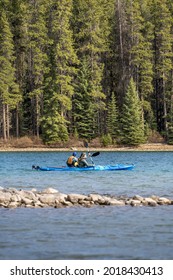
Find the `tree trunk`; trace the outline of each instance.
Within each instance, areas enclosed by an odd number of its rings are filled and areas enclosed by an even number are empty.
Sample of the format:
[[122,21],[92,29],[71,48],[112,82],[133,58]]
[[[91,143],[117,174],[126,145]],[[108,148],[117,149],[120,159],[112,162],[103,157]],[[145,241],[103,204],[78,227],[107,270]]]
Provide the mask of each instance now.
[[122,67],[123,73],[125,72],[124,69],[124,53],[123,46],[122,31],[122,24],[121,9],[119,0],[117,0],[118,10],[118,16],[119,30],[119,34],[120,48],[120,52]]
[[168,136],[168,129],[167,114],[167,107],[165,93],[165,83],[166,83],[164,79],[163,82],[163,115],[164,129],[166,137],[167,140]]
[[9,106],[7,103],[6,108],[6,131],[7,139],[9,139],[10,135],[10,119],[9,110]]
[[2,108],[3,112],[3,121],[2,128],[3,132],[2,130],[3,136],[4,141],[8,140],[7,139],[6,128],[6,107],[4,103]]
[[39,139],[39,119],[40,115],[39,104],[39,97],[37,94],[36,99],[36,135]]
[[19,138],[19,117],[18,106],[17,104],[16,111],[16,137]]

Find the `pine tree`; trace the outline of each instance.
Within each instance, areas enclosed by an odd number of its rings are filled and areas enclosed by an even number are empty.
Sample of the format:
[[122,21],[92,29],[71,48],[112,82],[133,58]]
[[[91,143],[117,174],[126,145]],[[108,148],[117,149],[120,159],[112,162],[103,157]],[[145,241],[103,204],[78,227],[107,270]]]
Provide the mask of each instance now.
[[129,7],[129,1],[119,0],[114,1],[114,6],[111,24],[111,35],[109,39],[110,41],[110,67],[109,65],[110,71],[110,92],[114,92],[116,96],[117,104],[118,108],[122,107],[125,90],[128,85],[130,73],[130,66],[129,68],[130,60],[131,40],[130,29],[130,25],[128,20],[127,7]]
[[14,54],[15,58],[14,62],[16,79],[19,86],[19,90],[22,97],[22,100],[12,112],[12,132],[17,138],[28,130],[28,125],[26,125],[24,132],[24,123],[26,123],[25,117],[26,113],[24,112],[25,108],[25,95],[27,88],[26,73],[27,75],[27,57],[28,35],[28,17],[27,12],[28,8],[27,4],[28,0],[14,0],[9,2],[8,7],[9,15],[9,19],[13,36],[14,48]]
[[[75,24],[73,24],[74,31],[75,43],[79,60],[80,60],[82,64],[84,60],[87,61],[89,71],[87,80],[90,99],[90,103],[89,108],[90,108],[92,117],[88,119],[88,123],[92,119],[92,123],[89,123],[90,128],[93,132],[92,134],[94,138],[100,134],[100,126],[101,128],[100,116],[103,111],[105,107],[105,95],[102,88],[103,68],[103,64],[101,59],[106,47],[105,42],[104,32],[102,33],[103,29],[105,32],[105,29],[100,27],[104,24],[100,21],[103,19],[103,12],[101,4],[104,1],[102,0],[97,1],[93,0],[84,1],[86,0],[74,0],[74,8]],[[90,135],[87,136],[90,138]],[[80,86],[83,87],[83,85]]]
[[170,103],[170,110],[168,116],[168,129],[167,134],[168,132],[167,137],[167,143],[171,145],[173,145],[173,95],[172,95]]
[[5,12],[2,7],[1,9],[0,7],[0,78],[1,76],[0,83],[0,96],[2,115],[2,132],[4,140],[6,140],[10,135],[10,122],[11,124],[10,111],[14,108],[15,108],[21,99],[21,97],[19,93],[19,89],[15,79],[14,58],[14,48],[10,26]]
[[29,23],[28,24],[28,37],[29,41],[28,50],[28,91],[29,91],[27,95],[30,100],[27,101],[31,105],[29,110],[31,121],[33,134],[39,136],[40,130],[40,122],[42,111],[41,113],[43,95],[44,85],[44,77],[48,70],[47,66],[46,68],[47,58],[46,49],[48,41],[47,37],[48,31],[46,25],[47,1],[43,0],[29,0],[29,5],[28,7],[31,12],[28,19]]
[[[70,21],[72,14],[72,1],[66,0],[51,0],[49,4],[48,23],[48,34],[50,42],[48,49],[48,64],[49,70],[46,76],[45,83],[44,103],[42,123],[42,128],[43,138],[46,143],[52,143],[56,142],[65,141],[68,139],[67,114],[71,110],[72,104],[72,98],[74,91],[73,80],[75,73],[75,66],[78,61],[73,47],[72,32],[70,28]],[[52,135],[51,135],[50,131],[52,131]]]
[[168,105],[167,100],[170,100],[170,94],[169,77],[171,77],[173,68],[172,63],[172,56],[173,58],[172,49],[172,36],[171,32],[172,28],[172,22],[171,14],[169,10],[167,0],[153,0],[151,3],[152,22],[154,26],[154,38],[153,42],[154,42],[153,46],[154,52],[154,71],[155,75],[154,77],[155,107],[155,111],[157,122],[157,127],[159,132],[167,132],[167,117]]
[[94,112],[92,107],[91,106],[91,102],[89,78],[90,74],[89,67],[88,63],[86,59],[83,59],[80,64],[80,67],[78,73],[78,77],[77,81],[75,88],[75,92],[73,102],[73,120],[74,126],[73,130],[77,132],[77,135],[81,138],[87,139],[89,140],[93,138],[93,124]]
[[119,135],[118,118],[118,114],[116,102],[115,95],[116,94],[112,93],[111,97],[108,103],[107,121],[107,133],[109,133],[111,135],[112,139],[116,140],[117,136]]
[[122,109],[122,113],[120,125],[121,125],[121,141],[123,144],[134,145],[138,145],[142,143],[144,143],[145,139],[144,134],[144,125],[142,117],[142,110],[141,103],[139,99],[138,93],[137,93],[135,84],[132,78],[131,79],[124,99],[124,103]]
[[130,60],[131,74],[133,77],[137,87],[142,104],[143,110],[143,116],[147,122],[150,128],[152,125],[152,118],[148,117],[153,114],[152,113],[151,105],[149,103],[150,98],[153,91],[153,63],[152,65],[153,59],[152,43],[153,37],[153,26],[151,22],[151,14],[149,10],[149,5],[148,1],[143,1],[142,6],[138,0],[134,0],[130,6],[128,10],[129,18],[131,25],[131,46],[130,55],[131,53]]
[[[167,113],[166,120],[166,133],[167,139],[169,144],[173,144],[173,70],[172,68],[169,72],[168,81],[167,79],[166,93],[165,95],[167,104],[165,105],[167,106],[165,109],[165,114]],[[171,31],[171,36],[173,36],[173,5],[172,1],[168,1],[168,6],[171,16],[171,26],[170,33]],[[171,41],[172,49],[173,51],[173,41]],[[172,64],[173,66],[173,55],[171,58]],[[167,112],[166,111],[167,109]]]

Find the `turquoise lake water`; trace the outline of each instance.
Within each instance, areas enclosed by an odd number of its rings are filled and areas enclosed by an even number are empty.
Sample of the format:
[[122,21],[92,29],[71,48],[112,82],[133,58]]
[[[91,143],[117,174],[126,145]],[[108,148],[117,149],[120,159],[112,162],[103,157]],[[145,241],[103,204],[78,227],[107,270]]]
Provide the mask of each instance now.
[[[173,206],[143,207],[117,207],[113,206],[99,207],[91,208],[70,208],[56,209],[52,208],[34,209],[23,208],[11,209],[0,208],[0,259],[90,259],[173,259]],[[43,172],[31,170],[32,165],[49,166],[63,166],[70,153],[64,152],[0,152],[0,186],[6,188],[12,187],[29,190],[33,188],[40,190],[50,187],[54,188],[64,193],[76,193],[87,194],[92,193],[133,196],[137,194],[143,196],[155,195],[173,198],[173,152],[101,152],[94,160],[95,164],[135,164],[134,170],[130,171],[65,172]]]

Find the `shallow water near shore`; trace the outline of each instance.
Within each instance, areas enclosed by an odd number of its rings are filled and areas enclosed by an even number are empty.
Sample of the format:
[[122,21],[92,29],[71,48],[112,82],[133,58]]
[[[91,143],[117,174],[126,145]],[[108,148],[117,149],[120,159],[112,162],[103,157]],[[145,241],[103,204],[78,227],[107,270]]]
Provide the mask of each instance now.
[[[0,208],[0,259],[173,259],[173,246],[172,242],[173,230],[173,206],[144,207],[116,206],[99,207],[85,208],[80,207],[56,209],[51,208],[37,209],[18,208],[14,209],[6,209]],[[75,193],[86,194],[93,193],[132,196],[137,194],[143,196],[155,195],[173,198],[173,152],[101,152],[99,156],[93,158],[95,164],[135,164],[134,170],[130,171],[49,172],[43,172],[32,170],[32,165],[46,166],[63,166],[70,153],[66,152],[0,152],[0,186],[6,188],[12,187],[29,190],[33,188],[40,190],[50,187],[54,188],[63,193]]]

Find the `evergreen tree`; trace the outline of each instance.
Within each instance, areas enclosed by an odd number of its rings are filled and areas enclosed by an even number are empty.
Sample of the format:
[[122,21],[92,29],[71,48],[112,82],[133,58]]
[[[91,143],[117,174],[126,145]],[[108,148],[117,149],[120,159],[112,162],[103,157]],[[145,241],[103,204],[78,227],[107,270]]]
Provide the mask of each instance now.
[[93,138],[93,124],[94,112],[91,107],[91,102],[89,78],[90,76],[89,66],[87,60],[83,59],[80,64],[80,67],[78,73],[78,77],[77,82],[75,88],[75,92],[73,100],[73,120],[74,126],[73,130],[77,132],[77,135],[81,138],[87,139],[89,140]]
[[154,38],[153,42],[154,56],[154,89],[155,97],[154,95],[155,101],[155,111],[157,123],[157,127],[159,132],[167,132],[167,114],[168,108],[167,100],[170,100],[169,77],[172,76],[172,68],[173,70],[172,63],[172,36],[171,32],[172,26],[172,21],[171,14],[169,10],[167,0],[153,0],[151,3],[151,8],[152,20],[154,27]]
[[138,145],[142,143],[144,143],[145,139],[144,134],[144,125],[142,117],[142,109],[138,94],[136,90],[135,84],[132,78],[131,79],[124,99],[124,103],[122,109],[122,113],[120,125],[121,125],[121,141],[123,144],[134,145]]
[[111,24],[110,48],[110,92],[114,92],[116,96],[117,104],[118,108],[122,107],[125,90],[128,85],[130,73],[130,66],[129,68],[130,62],[131,39],[130,28],[130,23],[128,19],[127,8],[129,5],[129,1],[119,0],[114,1],[114,6]]
[[56,142],[65,141],[68,139],[67,118],[68,111],[70,111],[72,106],[72,96],[74,92],[73,81],[75,73],[75,65],[77,62],[77,58],[73,47],[72,32],[70,28],[70,21],[72,14],[72,1],[66,0],[51,0],[49,4],[48,23],[48,34],[50,41],[48,51],[48,64],[49,70],[46,76],[45,83],[44,104],[44,108],[42,122],[42,128],[43,138],[46,143],[52,143]]
[[147,122],[150,128],[152,125],[152,118],[148,116],[152,116],[152,111],[150,103],[150,98],[153,91],[153,53],[152,49],[153,31],[153,26],[151,22],[151,14],[149,10],[149,5],[148,1],[143,1],[142,6],[138,0],[134,0],[130,6],[128,10],[129,18],[131,25],[131,40],[130,61],[131,75],[133,75],[134,80],[136,84],[139,95],[142,102],[143,112],[143,116]]
[[167,137],[167,143],[171,145],[173,145],[173,95],[172,95],[170,103],[170,110],[168,116],[168,129],[167,134],[168,132]]
[[29,40],[28,51],[28,90],[27,97],[31,100],[28,100],[28,104],[30,104],[30,108],[29,113],[31,121],[32,129],[33,134],[39,136],[40,130],[40,120],[42,112],[41,113],[43,95],[44,85],[44,77],[48,70],[46,66],[47,61],[46,48],[48,42],[47,36],[48,32],[47,30],[46,23],[47,1],[43,0],[28,0],[29,4],[28,8],[32,12],[28,18],[29,22],[28,27],[29,32],[28,36]]
[[[28,8],[27,4],[28,0],[10,0],[8,7],[9,15],[9,19],[13,36],[14,48],[14,54],[15,58],[14,62],[16,79],[19,86],[19,90],[22,97],[22,102],[19,103],[12,113],[12,129],[13,135],[16,135],[18,137],[24,133],[28,132],[28,120],[26,121],[25,117],[26,113],[24,112],[29,105],[30,104],[26,105],[25,99],[25,95],[27,90],[27,81],[26,77],[27,73],[27,57],[28,35],[28,16],[27,12]],[[25,122],[25,127],[24,125]]]
[[107,133],[109,133],[111,135],[112,139],[116,139],[119,134],[118,119],[118,113],[116,103],[115,95],[116,94],[112,93],[111,97],[108,103],[107,121]]
[[[103,17],[103,13],[101,3],[104,1],[100,0],[99,1],[91,0],[86,1],[84,0],[74,0],[74,8],[75,24],[73,24],[75,41],[75,45],[77,50],[78,57],[80,61],[87,61],[89,71],[88,76],[88,87],[90,99],[90,103],[89,107],[91,111],[91,117],[87,121],[89,122],[91,119],[91,123],[89,123],[90,128],[93,132],[93,137],[100,135],[100,115],[104,109],[105,105],[104,101],[105,97],[102,87],[103,69],[103,64],[101,60],[102,54],[105,50],[105,39],[103,35],[102,30],[100,27],[103,23],[100,21]],[[90,135],[87,136],[90,138]],[[83,87],[83,85],[80,86]]]
[[14,48],[10,26],[5,12],[2,7],[1,9],[0,7],[0,78],[1,76],[0,83],[0,103],[2,115],[1,114],[2,128],[2,135],[5,141],[10,135],[10,122],[11,124],[10,111],[14,108],[15,108],[21,99],[21,97],[19,93],[19,89],[15,79],[14,56]]
[[153,30],[151,22],[151,18],[148,0],[142,2],[138,0],[125,0],[127,1],[119,0],[115,0],[115,11],[112,28],[112,39],[111,43],[112,55],[112,91],[116,92],[117,104],[120,109],[122,107],[125,90],[127,88],[130,77],[133,77],[142,102],[143,110],[143,117],[148,122],[150,127],[152,126],[152,111],[150,102],[150,98],[153,91],[153,65],[152,38],[153,38],[152,34]]

